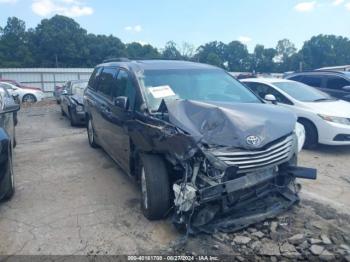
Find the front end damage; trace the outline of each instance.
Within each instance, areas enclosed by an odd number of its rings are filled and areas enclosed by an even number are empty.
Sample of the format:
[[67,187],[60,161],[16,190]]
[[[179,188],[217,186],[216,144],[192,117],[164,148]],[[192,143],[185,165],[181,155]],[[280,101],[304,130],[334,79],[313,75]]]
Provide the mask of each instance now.
[[[295,182],[296,178],[316,179],[316,170],[307,168],[296,167],[296,156],[293,146],[285,159],[258,169],[251,168],[246,171],[240,171],[241,167],[225,165],[223,162],[220,170],[217,163],[210,163],[207,158],[197,158],[195,163],[187,163],[191,167],[187,167],[188,173],[183,180],[177,181],[173,186],[174,193],[175,197],[174,202],[175,206],[174,223],[186,226],[189,233],[194,234],[201,232],[212,233],[217,231],[228,232],[233,232],[266,219],[275,217],[288,209],[293,205],[299,201],[298,192],[300,187]],[[259,165],[263,157],[250,157]]]
[[[288,209],[299,200],[298,194],[299,186],[295,183],[295,178],[316,179],[316,169],[297,167],[298,138],[294,129],[296,118],[285,111],[280,117],[284,121],[276,123],[260,116],[252,121],[244,121],[250,108],[240,109],[215,107],[213,111],[212,105],[180,101],[174,101],[162,106],[166,109],[155,116],[141,116],[129,126],[129,132],[137,148],[142,152],[159,154],[163,155],[170,167],[172,186],[174,197],[174,211],[173,222],[179,226],[185,225],[188,233],[194,234],[202,232],[211,233],[218,231],[233,232],[266,219],[274,217]],[[255,147],[244,146],[242,142],[251,132],[253,126],[254,131],[265,138],[261,146]]]

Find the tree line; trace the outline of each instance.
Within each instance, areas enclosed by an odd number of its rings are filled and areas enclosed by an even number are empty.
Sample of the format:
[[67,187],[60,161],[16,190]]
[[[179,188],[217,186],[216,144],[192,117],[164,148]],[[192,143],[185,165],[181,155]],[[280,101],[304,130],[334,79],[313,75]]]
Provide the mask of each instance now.
[[306,69],[314,69],[326,66],[330,66],[350,64],[350,40],[346,37],[331,35],[321,35],[315,36],[305,42],[299,51],[289,39],[279,40],[275,48],[267,48],[262,45],[256,45],[252,54],[248,51],[247,46],[238,41],[233,41],[227,44],[219,41],[210,42],[195,48],[189,42],[179,46],[170,40],[163,49],[158,49],[149,44],[143,45],[135,42],[125,44],[116,36],[97,35],[89,33],[72,19],[64,16],[57,15],[49,19],[44,19],[33,29],[27,29],[24,21],[14,17],[9,17],[5,26],[0,28],[0,67],[88,67],[93,67],[108,58],[121,57],[144,59],[172,59],[196,61],[210,64],[224,68],[229,71],[266,73],[275,72],[297,71],[301,68]]

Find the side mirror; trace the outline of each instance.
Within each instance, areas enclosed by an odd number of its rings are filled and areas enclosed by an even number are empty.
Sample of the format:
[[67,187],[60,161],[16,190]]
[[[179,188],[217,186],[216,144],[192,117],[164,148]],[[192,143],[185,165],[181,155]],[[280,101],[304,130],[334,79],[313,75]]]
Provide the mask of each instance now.
[[346,86],[342,87],[343,90],[346,91],[350,91],[350,86]]
[[64,89],[61,94],[62,95],[68,95],[68,91],[65,89]]
[[123,96],[121,96],[114,99],[114,105],[125,110],[129,109],[128,108],[128,102],[129,102],[127,97]]
[[273,104],[277,104],[277,100],[275,96],[271,94],[267,94],[264,99],[267,101],[272,103]]

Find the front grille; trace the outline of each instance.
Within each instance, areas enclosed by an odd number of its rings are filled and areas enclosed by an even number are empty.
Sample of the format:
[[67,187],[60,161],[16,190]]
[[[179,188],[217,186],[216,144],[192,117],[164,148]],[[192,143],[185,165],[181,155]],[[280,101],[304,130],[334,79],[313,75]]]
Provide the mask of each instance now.
[[213,155],[230,166],[238,166],[238,173],[242,173],[258,169],[272,166],[283,162],[289,158],[293,146],[294,140],[293,136],[289,136],[272,144],[263,150],[242,150],[236,151],[222,150],[218,150],[212,151]]

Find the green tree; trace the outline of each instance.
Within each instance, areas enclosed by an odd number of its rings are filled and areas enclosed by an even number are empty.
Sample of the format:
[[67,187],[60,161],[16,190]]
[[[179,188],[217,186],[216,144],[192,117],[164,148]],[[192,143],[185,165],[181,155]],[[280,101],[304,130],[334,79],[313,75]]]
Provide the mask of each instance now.
[[277,53],[275,49],[274,48],[270,48],[264,49],[266,48],[262,45],[256,45],[254,52],[251,57],[251,67],[252,71],[254,71],[258,73],[269,73],[274,72],[275,62],[274,64],[274,59]]
[[178,50],[175,43],[176,42],[170,41],[168,42],[167,42],[165,47],[162,53],[162,57],[166,59],[171,59],[178,60],[182,59],[182,55],[181,54]]
[[238,72],[243,72],[249,70],[249,53],[247,48],[245,45],[238,41],[231,41],[225,48],[225,53],[224,58],[225,62],[227,62],[228,66],[228,70]]
[[87,34],[86,30],[81,28],[79,24],[72,19],[64,16],[57,15],[49,19],[45,19],[36,27],[34,32],[31,37],[32,47],[34,50],[37,66],[48,67],[55,67],[57,62],[57,66],[62,67],[80,67],[87,64],[87,59],[90,54],[87,44]]
[[100,35],[88,34],[86,44],[89,51],[89,55],[87,57],[86,65],[93,68],[97,64],[101,63],[105,59],[111,58],[126,57],[127,55],[125,44],[118,38],[111,35],[110,36]]
[[32,57],[32,53],[29,47],[28,42],[28,35],[26,29],[25,22],[15,17],[8,18],[6,26],[0,31],[0,66],[5,67],[16,67],[31,66],[35,64]]
[[214,42],[210,42],[206,44],[199,47],[195,56],[194,57],[195,60],[203,63],[207,63],[213,65],[224,68],[224,64],[225,60],[224,61],[226,45],[224,43],[215,41]]
[[151,59],[160,58],[161,56],[157,49],[148,44],[144,45],[139,44],[141,43],[134,42],[133,43],[127,44],[126,47],[126,52],[129,58],[144,59]]
[[290,70],[293,66],[292,64],[294,63],[293,59],[295,59],[295,55],[297,51],[296,47],[295,46],[290,40],[286,39],[283,39],[277,42],[276,51],[277,53],[275,59],[276,65],[276,69],[280,72],[284,72]]
[[332,66],[350,64],[350,42],[348,38],[340,36],[330,35],[319,35],[313,37],[308,41],[305,42],[300,52],[302,56],[304,64],[304,69],[314,69],[326,66]]

